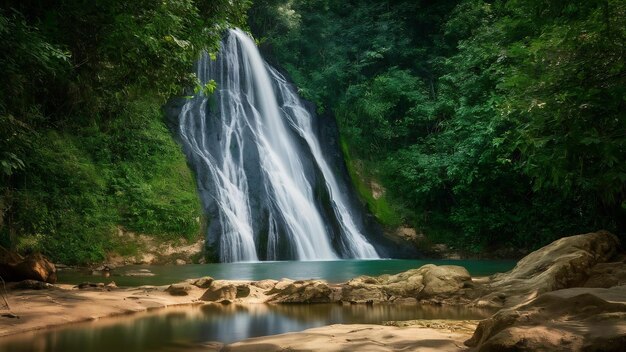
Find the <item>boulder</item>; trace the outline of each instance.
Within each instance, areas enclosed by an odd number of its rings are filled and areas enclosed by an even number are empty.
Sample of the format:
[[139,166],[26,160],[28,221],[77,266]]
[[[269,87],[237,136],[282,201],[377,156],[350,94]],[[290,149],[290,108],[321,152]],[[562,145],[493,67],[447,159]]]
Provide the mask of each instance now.
[[175,296],[185,296],[189,294],[188,292],[192,290],[193,290],[193,286],[189,284],[185,283],[179,283],[177,284],[173,284],[168,287],[165,291],[169,293],[170,295]]
[[494,275],[485,287],[485,294],[473,303],[475,306],[508,307],[522,303],[543,293],[566,288],[582,286],[586,283],[592,273],[592,269],[596,264],[607,262],[615,257],[620,248],[619,241],[616,236],[606,231],[597,232],[561,238],[521,259],[513,270],[506,273]]
[[24,257],[14,252],[9,251],[0,246],[0,276],[6,281],[14,281],[33,280],[51,283],[55,283],[57,279],[56,273],[56,269],[53,263],[47,260],[43,255],[36,253]]
[[453,294],[458,292],[463,288],[468,287],[468,283],[471,283],[471,277],[468,271],[464,268],[459,266],[449,265],[438,266],[432,265],[426,265],[417,270],[421,270],[423,289],[419,294],[419,298],[428,298]]
[[323,303],[338,302],[340,295],[334,294],[334,290],[324,281],[318,280],[303,280],[299,281],[295,281],[279,288],[279,282],[271,291],[278,290],[278,293],[269,300],[269,302],[276,303]]
[[446,300],[465,296],[467,287],[471,287],[471,277],[464,267],[449,265],[438,266],[430,264],[395,275],[384,275],[377,277],[361,276],[347,282],[342,288],[342,300],[355,303],[370,302],[396,301],[400,299],[409,299],[403,301],[408,302],[415,300],[428,301],[432,303],[447,303]]
[[480,322],[471,339],[464,342],[468,347],[475,347],[479,352],[502,351],[622,351],[626,341],[626,286],[617,286],[609,289],[599,288],[574,288],[559,290],[543,294],[520,306],[502,309],[492,317]]
[[188,283],[197,287],[202,288],[209,288],[213,282],[215,280],[211,277],[207,276],[202,278],[186,280]]
[[268,294],[272,294],[280,292],[282,292],[285,288],[294,283],[294,280],[284,278],[279,281],[275,283],[271,290],[266,293]]
[[231,301],[235,299],[237,295],[237,286],[230,284],[217,284],[213,283],[215,284],[208,288],[205,292],[200,298],[200,300],[214,302]]

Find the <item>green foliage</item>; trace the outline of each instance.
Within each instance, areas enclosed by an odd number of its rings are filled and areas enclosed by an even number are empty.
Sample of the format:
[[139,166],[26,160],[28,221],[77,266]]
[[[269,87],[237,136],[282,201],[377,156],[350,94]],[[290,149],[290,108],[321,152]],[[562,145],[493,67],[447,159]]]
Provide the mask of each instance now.
[[[524,156],[524,170],[535,179],[537,189],[547,186],[556,187],[570,193],[580,189],[595,192],[607,205],[614,206],[624,200],[626,192],[626,165],[623,161],[626,154],[626,120],[624,116],[626,105],[626,60],[623,55],[626,42],[626,4],[622,1],[592,1],[586,4],[573,4],[563,8],[534,3],[533,10],[557,14],[565,13],[569,20],[566,25],[560,22],[545,24],[542,31],[538,36],[521,41],[512,45],[510,56],[520,64],[513,68],[503,83],[509,94],[503,104],[503,118],[515,121],[519,127],[512,139]],[[537,19],[530,19],[534,25]]]
[[357,163],[351,158],[347,143],[342,139],[341,146],[348,170],[351,179],[361,200],[367,205],[368,209],[379,221],[383,225],[389,227],[401,225],[402,220],[398,213],[398,209],[394,208],[386,193],[379,194],[377,197],[374,197],[371,186],[368,186],[365,180],[369,180],[371,184],[374,175],[364,175],[367,168],[362,166],[357,169]]
[[172,139],[160,118],[161,114],[157,104],[150,101],[136,104],[123,115],[121,120],[117,120],[108,127],[107,134],[113,137],[110,140],[113,162],[116,167],[112,170],[109,184],[121,217],[120,223],[129,230],[167,237],[183,236],[189,239],[197,237],[199,230],[198,218],[200,213],[199,204],[195,190],[195,181],[178,146]]
[[87,262],[102,260],[109,245],[108,235],[112,229],[113,209],[108,206],[106,199],[106,182],[92,161],[80,148],[80,140],[67,134],[49,132],[34,142],[26,169],[31,171],[20,180],[14,191],[11,228],[22,237],[43,236],[45,245],[44,252],[61,261],[74,263],[79,260]]
[[[211,0],[123,1],[79,1],[61,0],[44,7],[37,1],[14,2],[0,10],[0,65],[4,80],[0,90],[0,243],[24,251],[42,251],[55,260],[70,264],[102,261],[108,251],[134,252],[137,248],[128,248],[113,234],[118,226],[166,239],[193,238],[199,235],[200,206],[195,190],[195,181],[178,146],[172,139],[163,119],[161,106],[170,96],[182,94],[184,89],[193,86],[197,79],[190,71],[202,49],[215,54],[224,29],[234,25],[245,26],[245,13],[250,1]],[[201,89],[208,94],[217,87],[210,83]]]
[[337,117],[346,148],[352,151],[350,173],[365,202],[372,203],[354,166],[364,164],[376,172],[405,221],[423,230],[429,237],[473,252],[503,246],[534,248],[563,235],[606,228],[623,235],[626,230],[626,134],[625,101],[626,78],[624,61],[626,6],[622,0],[606,0],[555,2],[518,0],[500,1],[467,0],[429,1],[350,1],[265,0],[256,2],[251,11],[251,27],[262,40],[264,50],[289,72],[305,98],[314,101],[320,110],[330,109]]

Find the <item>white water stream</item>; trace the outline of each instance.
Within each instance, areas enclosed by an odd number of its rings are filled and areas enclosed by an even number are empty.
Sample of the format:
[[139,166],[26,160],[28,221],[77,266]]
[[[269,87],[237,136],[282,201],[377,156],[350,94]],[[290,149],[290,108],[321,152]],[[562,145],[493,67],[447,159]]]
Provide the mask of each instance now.
[[[202,55],[197,68],[198,77],[203,84],[212,79],[218,84],[214,97],[199,94],[189,100],[182,109],[179,119],[180,136],[187,151],[193,153],[202,166],[196,169],[209,175],[197,175],[200,191],[206,190],[219,209],[219,228],[219,255],[221,262],[256,261],[262,256],[270,260],[282,259],[278,249],[282,241],[287,241],[294,260],[321,260],[342,258],[378,258],[377,252],[360,231],[354,221],[346,198],[324,155],[312,126],[312,116],[302,104],[295,91],[280,74],[264,61],[252,39],[239,29],[229,31],[216,61],[212,61],[206,54]],[[332,240],[332,232],[320,211],[310,173],[313,168],[321,173],[336,221],[341,229],[336,242]],[[253,220],[251,208],[263,203],[265,208],[264,219],[267,225],[262,228]],[[302,148],[308,148],[314,167],[305,167]],[[252,184],[260,182],[263,188],[251,193]],[[260,255],[259,248],[264,248],[266,252]],[[258,243],[262,238],[265,242],[261,247]],[[209,103],[213,97],[217,103]]]

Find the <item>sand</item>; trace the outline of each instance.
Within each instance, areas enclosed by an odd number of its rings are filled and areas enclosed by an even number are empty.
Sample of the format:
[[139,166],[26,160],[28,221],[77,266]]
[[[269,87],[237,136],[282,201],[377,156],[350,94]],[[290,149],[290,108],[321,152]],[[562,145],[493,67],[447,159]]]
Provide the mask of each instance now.
[[358,324],[343,325],[339,324],[305,330],[301,332],[254,338],[224,346],[220,351],[246,352],[269,351],[396,351],[442,352],[467,350],[463,343],[470,335],[464,331],[452,331],[445,329],[426,328],[422,326],[414,326],[404,327]]
[[34,330],[58,326],[65,324],[94,320],[107,317],[133,313],[171,306],[201,303],[198,299],[205,290],[194,287],[187,296],[173,296],[164,291],[168,286],[153,287],[145,286],[134,288],[119,288],[110,290],[96,289],[78,289],[71,285],[60,284],[51,289],[37,290],[9,290],[7,298],[11,311],[3,310],[3,314],[14,314],[18,318],[11,318],[6,316],[0,317],[0,336],[4,336]]

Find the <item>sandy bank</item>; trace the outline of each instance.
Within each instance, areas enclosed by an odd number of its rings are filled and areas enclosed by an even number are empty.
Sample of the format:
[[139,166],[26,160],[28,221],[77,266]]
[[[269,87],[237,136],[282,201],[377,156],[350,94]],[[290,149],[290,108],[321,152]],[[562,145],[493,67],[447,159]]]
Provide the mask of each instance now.
[[173,296],[164,290],[169,286],[151,287],[147,286],[135,288],[100,289],[78,289],[71,285],[65,285],[61,284],[49,289],[39,290],[9,290],[7,299],[11,308],[10,313],[15,314],[17,318],[4,317],[0,318],[0,336],[4,336],[23,332],[107,317],[144,311],[171,306],[197,303],[200,296],[204,293],[205,289],[192,287],[186,296]]
[[[247,352],[266,351],[418,351],[422,352],[435,351],[460,351],[468,349],[462,343],[472,334],[465,329],[454,330],[454,328],[429,328],[419,325],[404,327],[358,324],[332,325],[305,330],[301,332],[284,334],[250,339],[224,346],[221,351]],[[216,346],[215,350],[220,350],[220,346]]]

